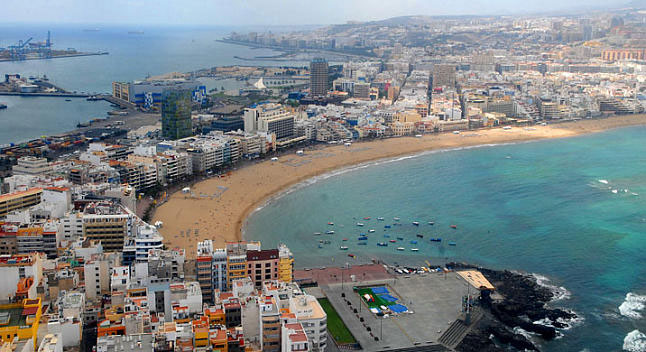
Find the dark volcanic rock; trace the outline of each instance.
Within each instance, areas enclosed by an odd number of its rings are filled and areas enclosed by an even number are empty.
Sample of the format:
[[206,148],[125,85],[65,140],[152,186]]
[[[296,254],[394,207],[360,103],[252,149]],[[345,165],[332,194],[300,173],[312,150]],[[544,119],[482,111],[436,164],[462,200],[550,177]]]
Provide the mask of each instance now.
[[[483,268],[461,263],[452,263],[447,266],[457,269],[478,269],[496,287],[496,291],[505,298],[500,301],[493,301],[488,294],[481,294],[480,301],[481,306],[487,314],[476,327],[475,326],[456,349],[460,351],[494,351],[501,350],[489,337],[494,336],[496,343],[510,345],[519,350],[539,350],[529,339],[513,332],[513,328],[519,327],[527,331],[538,335],[545,340],[554,339],[557,335],[556,328],[563,328],[566,324],[558,323],[558,318],[571,319],[577,316],[573,313],[558,309],[548,308],[547,303],[555,296],[548,288],[538,285],[533,277],[508,271],[499,271]],[[532,323],[547,318],[554,327]]]

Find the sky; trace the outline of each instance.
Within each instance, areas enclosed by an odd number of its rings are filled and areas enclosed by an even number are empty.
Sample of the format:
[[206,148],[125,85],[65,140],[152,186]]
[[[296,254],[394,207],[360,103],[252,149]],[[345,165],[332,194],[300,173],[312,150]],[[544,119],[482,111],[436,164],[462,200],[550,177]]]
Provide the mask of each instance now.
[[550,11],[564,11],[583,6],[596,7],[618,6],[629,2],[627,0],[486,0],[287,0],[1,0],[0,22],[9,23],[55,23],[153,25],[212,25],[216,26],[281,25],[313,25],[345,23],[350,20],[363,21],[376,20],[405,15],[482,15],[532,13]]

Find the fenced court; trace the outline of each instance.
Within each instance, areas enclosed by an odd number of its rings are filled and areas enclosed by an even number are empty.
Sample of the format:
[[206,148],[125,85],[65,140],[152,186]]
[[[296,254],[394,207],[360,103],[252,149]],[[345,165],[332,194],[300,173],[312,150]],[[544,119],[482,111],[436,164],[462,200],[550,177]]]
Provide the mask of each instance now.
[[395,313],[402,313],[408,310],[404,305],[397,303],[399,299],[391,294],[386,286],[375,286],[377,287],[358,288],[355,291],[361,298],[364,303],[369,307],[371,311],[377,314],[380,313],[388,313],[388,311]]

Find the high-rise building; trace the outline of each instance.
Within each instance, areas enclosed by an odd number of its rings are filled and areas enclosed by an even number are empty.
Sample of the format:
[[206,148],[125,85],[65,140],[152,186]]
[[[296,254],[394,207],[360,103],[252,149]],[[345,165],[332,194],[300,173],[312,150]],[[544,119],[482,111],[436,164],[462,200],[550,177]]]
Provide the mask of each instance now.
[[322,58],[316,58],[311,61],[310,66],[310,91],[312,96],[326,96],[328,89],[328,64],[326,60]]
[[285,107],[279,104],[269,103],[265,103],[249,108],[245,108],[244,116],[245,132],[252,133],[258,131],[276,134],[276,140],[292,138],[294,135],[294,123],[295,117],[293,113],[285,109]]
[[192,103],[190,90],[180,89],[169,89],[162,92],[162,136],[168,139],[175,140],[191,136],[192,132],[191,107]]
[[436,64],[433,68],[433,73],[432,77],[433,83],[433,88],[442,87],[447,87],[452,88],[455,86],[456,76],[456,69],[455,65],[449,64]]

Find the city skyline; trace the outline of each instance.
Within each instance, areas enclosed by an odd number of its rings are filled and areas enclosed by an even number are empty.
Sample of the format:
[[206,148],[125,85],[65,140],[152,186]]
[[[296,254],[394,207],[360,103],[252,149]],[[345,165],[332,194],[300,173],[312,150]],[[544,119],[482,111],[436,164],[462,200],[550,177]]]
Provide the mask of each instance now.
[[393,17],[418,15],[427,16],[509,15],[517,15],[576,12],[584,10],[619,7],[630,3],[625,0],[589,0],[584,5],[576,2],[549,0],[542,1],[532,0],[519,4],[512,0],[483,1],[467,1],[463,0],[447,5],[435,0],[412,0],[375,6],[370,2],[363,0],[347,2],[335,0],[323,3],[314,2],[304,7],[302,2],[291,0],[281,1],[272,6],[259,6],[262,2],[255,0],[231,3],[218,1],[205,2],[192,0],[159,5],[149,0],[114,0],[106,2],[98,1],[63,0],[53,6],[47,0],[36,0],[28,2],[9,0],[4,5],[5,15],[0,17],[6,23],[51,23],[84,24],[149,25],[213,25],[217,26],[280,25],[320,25],[344,23],[348,21],[374,21]]

